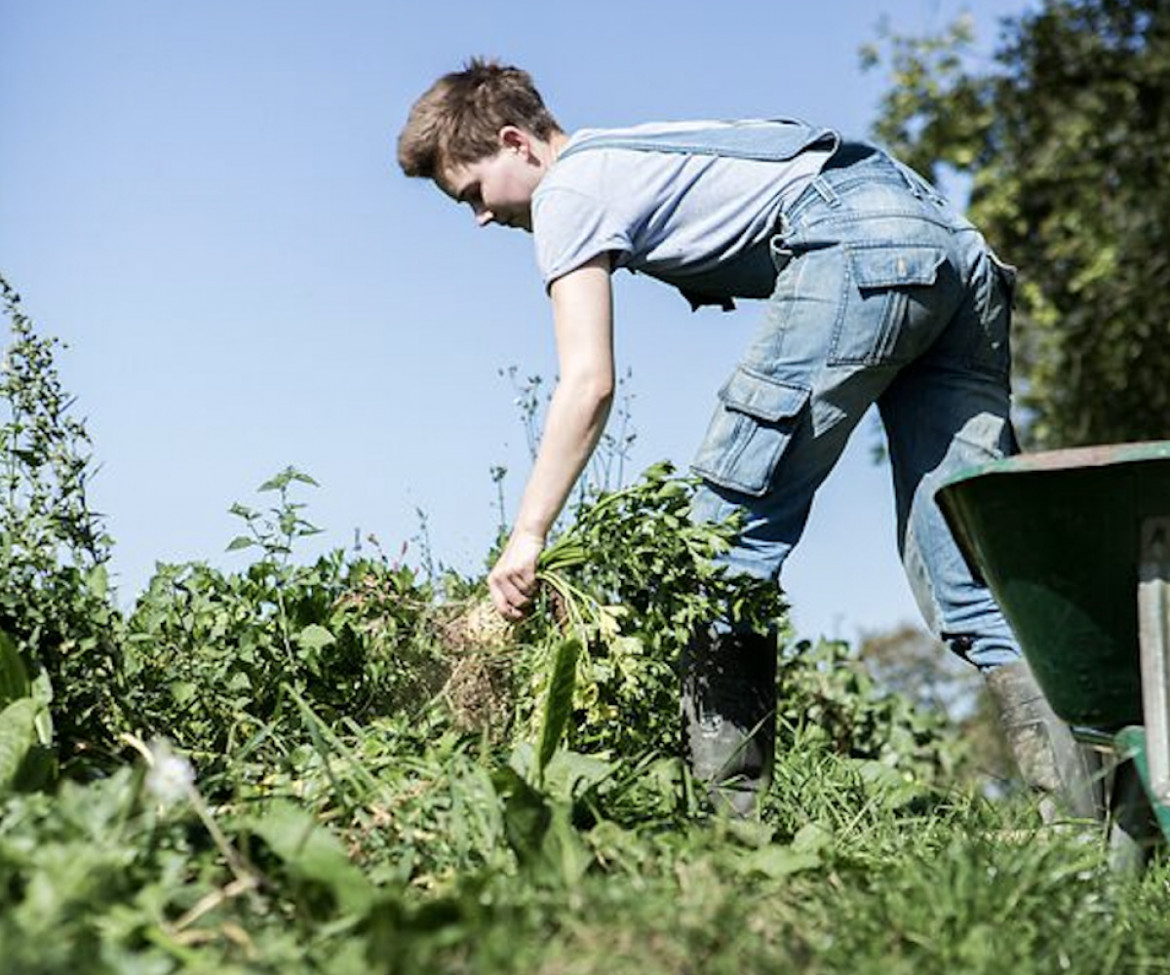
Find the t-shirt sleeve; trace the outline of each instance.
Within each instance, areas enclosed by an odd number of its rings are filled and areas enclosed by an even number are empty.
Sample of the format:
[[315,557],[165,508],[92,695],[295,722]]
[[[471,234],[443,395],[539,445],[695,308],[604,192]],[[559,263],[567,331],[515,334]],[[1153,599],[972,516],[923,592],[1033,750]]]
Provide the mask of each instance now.
[[616,264],[621,264],[621,258],[631,250],[630,234],[625,221],[600,199],[570,188],[556,187],[539,194],[533,202],[533,231],[537,264],[546,288],[556,279],[577,268],[602,253],[617,252]]

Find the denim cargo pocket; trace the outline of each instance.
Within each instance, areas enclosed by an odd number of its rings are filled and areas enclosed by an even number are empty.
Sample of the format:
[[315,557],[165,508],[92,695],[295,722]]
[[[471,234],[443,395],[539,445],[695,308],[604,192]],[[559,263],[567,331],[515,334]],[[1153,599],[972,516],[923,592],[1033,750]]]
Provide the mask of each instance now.
[[933,286],[946,255],[942,247],[884,243],[871,245],[850,245],[847,250],[844,295],[839,310],[828,358],[829,365],[882,363],[895,359],[900,339],[909,315],[912,289]]
[[714,484],[756,497],[767,493],[776,466],[795,430],[797,417],[811,394],[807,387],[770,378],[740,366],[719,392],[719,402],[692,466],[695,472]]

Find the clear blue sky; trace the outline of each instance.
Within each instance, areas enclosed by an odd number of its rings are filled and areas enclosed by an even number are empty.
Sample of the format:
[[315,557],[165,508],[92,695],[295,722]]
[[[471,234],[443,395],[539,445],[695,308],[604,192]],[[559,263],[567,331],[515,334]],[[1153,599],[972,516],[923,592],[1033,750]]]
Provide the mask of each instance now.
[[[239,527],[226,510],[284,465],[294,464],[319,480],[308,515],[327,530],[322,546],[352,545],[355,528],[378,535],[388,553],[419,533],[418,508],[426,512],[434,558],[468,572],[479,568],[498,524],[490,468],[505,465],[508,506],[516,504],[528,464],[524,435],[502,367],[554,378],[550,316],[525,234],[474,226],[467,211],[396,171],[393,142],[413,100],[433,79],[475,53],[497,56],[530,69],[566,129],[663,119],[797,115],[865,136],[886,80],[858,70],[858,48],[875,37],[883,12],[899,33],[940,28],[966,7],[950,0],[826,0],[820,3],[661,2],[391,4],[380,0],[211,0],[164,4],[139,0],[0,0],[0,267],[41,329],[69,342],[59,366],[88,423],[102,467],[92,493],[117,542],[114,561],[123,603],[143,587],[156,560],[240,565],[243,557],[223,551]],[[785,572],[799,630],[847,637],[918,618],[896,559],[888,471],[868,460],[875,426],[868,422],[818,499],[807,535]],[[691,314],[677,294],[646,279],[617,276],[618,365],[633,372],[636,469],[665,457],[684,467],[704,429],[716,390],[751,332],[754,312]],[[971,5],[982,48],[992,48],[999,18],[1023,12],[1027,0],[983,0]]]

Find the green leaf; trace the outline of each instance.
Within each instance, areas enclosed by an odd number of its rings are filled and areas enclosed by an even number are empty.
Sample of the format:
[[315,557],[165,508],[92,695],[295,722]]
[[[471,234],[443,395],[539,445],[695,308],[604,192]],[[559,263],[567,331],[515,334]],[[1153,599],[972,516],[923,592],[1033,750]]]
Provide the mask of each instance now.
[[573,800],[586,791],[595,788],[612,777],[621,766],[620,762],[608,761],[593,755],[582,754],[563,748],[553,756],[545,770],[544,788],[549,795],[560,800]]
[[503,804],[503,821],[505,838],[521,865],[530,867],[539,861],[546,834],[552,820],[552,812],[545,796],[530,785],[511,767],[504,767],[493,774],[493,785]]
[[288,472],[283,472],[266,481],[257,488],[257,492],[267,492],[280,490],[286,486],[290,479]]
[[492,783],[503,803],[503,822],[505,838],[522,868],[544,881],[552,881],[559,885],[573,885],[584,875],[593,858],[572,820],[571,803],[550,801],[549,797],[525,781],[514,768],[504,767],[492,775]]
[[228,544],[226,551],[235,551],[250,547],[256,544],[254,540],[245,536],[237,536]]
[[577,662],[581,649],[581,642],[573,637],[561,642],[556,651],[545,704],[537,765],[538,776],[542,776],[545,769],[560,743],[571,714]]
[[747,875],[757,874],[773,879],[779,879],[795,873],[816,868],[822,865],[826,851],[832,847],[832,833],[819,823],[808,823],[799,830],[789,845],[783,846],[770,843],[761,843],[758,848],[743,857],[738,866],[740,872]]
[[26,697],[9,704],[0,714],[0,794],[9,790],[15,781],[27,756],[35,743],[35,719],[39,706],[33,698]]
[[266,804],[261,813],[250,820],[249,826],[283,862],[293,877],[322,884],[332,892],[339,906],[347,913],[365,914],[373,899],[373,889],[361,871],[350,861],[340,840],[302,808],[281,799]]
[[821,865],[821,857],[819,852],[815,850],[800,851],[792,847],[770,846],[755,851],[745,856],[739,867],[740,871],[747,875],[757,874],[775,880],[803,871],[814,869]]
[[257,490],[261,492],[277,491],[286,488],[290,482],[295,481],[313,486],[318,486],[317,482],[307,474],[290,466],[263,483]]
[[0,629],[0,706],[30,695],[30,684],[27,672],[13,639]]
[[295,639],[300,646],[308,650],[319,650],[336,642],[334,635],[326,628],[318,624],[310,624],[297,633]]
[[109,589],[109,578],[107,569],[105,564],[99,564],[91,569],[87,577],[87,583],[95,596],[103,600],[107,597]]
[[178,705],[183,706],[190,702],[197,695],[197,689],[196,685],[189,681],[175,681],[167,685],[172,698]]

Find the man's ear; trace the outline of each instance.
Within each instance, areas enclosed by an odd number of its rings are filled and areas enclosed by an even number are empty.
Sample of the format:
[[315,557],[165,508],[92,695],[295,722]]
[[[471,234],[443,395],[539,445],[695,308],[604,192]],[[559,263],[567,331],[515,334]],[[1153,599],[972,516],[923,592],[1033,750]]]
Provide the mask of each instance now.
[[526,156],[531,154],[532,136],[524,130],[514,125],[505,125],[499,130],[498,140],[502,150],[516,152]]

